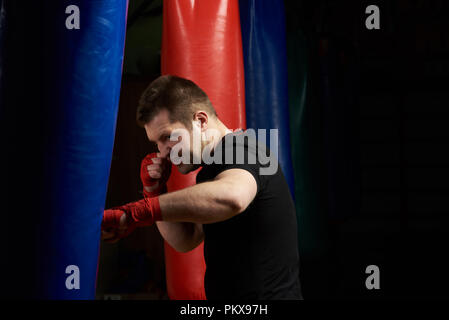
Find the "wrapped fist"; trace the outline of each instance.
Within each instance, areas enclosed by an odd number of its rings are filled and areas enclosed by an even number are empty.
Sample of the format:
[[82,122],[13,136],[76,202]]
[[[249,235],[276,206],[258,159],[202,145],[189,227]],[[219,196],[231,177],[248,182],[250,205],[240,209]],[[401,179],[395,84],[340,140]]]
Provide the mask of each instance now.
[[150,153],[142,160],[141,165],[140,175],[143,186],[143,192],[146,197],[154,197],[166,192],[166,182],[168,181],[171,171],[171,163],[167,159],[161,158],[159,153]]

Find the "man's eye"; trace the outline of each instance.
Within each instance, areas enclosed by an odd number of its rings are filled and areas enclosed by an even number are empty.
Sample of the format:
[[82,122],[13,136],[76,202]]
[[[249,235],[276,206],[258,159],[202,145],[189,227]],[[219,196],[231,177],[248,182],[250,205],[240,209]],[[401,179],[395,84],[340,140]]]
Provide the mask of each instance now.
[[170,135],[164,135],[161,137],[161,141],[164,142],[168,141],[170,139]]

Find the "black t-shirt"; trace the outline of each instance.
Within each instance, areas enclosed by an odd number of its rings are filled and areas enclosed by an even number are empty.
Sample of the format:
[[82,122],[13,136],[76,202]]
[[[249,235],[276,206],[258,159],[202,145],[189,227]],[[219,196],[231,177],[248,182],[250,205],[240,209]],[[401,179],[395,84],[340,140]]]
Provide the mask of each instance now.
[[[245,211],[225,221],[211,224],[202,224],[205,236],[204,245],[204,255],[206,264],[205,285],[206,296],[208,300],[228,299],[302,299],[299,278],[299,259],[297,243],[297,224],[294,206],[287,183],[279,166],[272,175],[261,175],[260,168],[269,168],[270,164],[262,165],[257,156],[257,150],[265,152],[263,145],[259,144],[253,139],[241,139],[242,134],[233,133],[225,136],[215,150],[218,157],[222,159],[222,164],[213,163],[204,165],[197,176],[197,183],[213,180],[220,173],[226,170],[238,168],[245,170],[252,174],[257,184],[257,193],[254,199]],[[242,164],[236,163],[237,151],[244,152],[245,156]],[[232,151],[232,163],[226,164],[225,154],[229,155]],[[251,156],[256,157],[256,163],[250,160]],[[216,150],[222,150],[221,156]]]

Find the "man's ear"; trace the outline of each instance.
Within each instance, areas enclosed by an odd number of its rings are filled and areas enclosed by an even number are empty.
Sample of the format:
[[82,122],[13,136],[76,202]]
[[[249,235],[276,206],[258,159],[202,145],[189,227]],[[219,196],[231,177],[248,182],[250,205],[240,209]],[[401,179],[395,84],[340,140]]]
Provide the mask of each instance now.
[[208,127],[208,122],[209,118],[207,113],[204,111],[200,110],[194,113],[194,120],[200,127],[201,131],[205,131]]

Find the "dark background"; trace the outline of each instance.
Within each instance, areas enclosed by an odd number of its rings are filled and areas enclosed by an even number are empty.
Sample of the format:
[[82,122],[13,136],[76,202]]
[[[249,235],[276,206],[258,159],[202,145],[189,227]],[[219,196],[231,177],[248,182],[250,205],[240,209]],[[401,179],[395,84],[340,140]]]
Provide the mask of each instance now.
[[[351,148],[358,155],[351,160],[359,176],[358,190],[353,192],[353,205],[347,213],[344,206],[330,213],[330,196],[339,185],[329,182],[324,155],[318,165],[325,172],[317,177],[320,187],[316,197],[318,210],[306,213],[321,217],[317,230],[309,229],[310,233],[320,234],[319,244],[315,238],[303,238],[303,241],[316,241],[317,251],[302,250],[300,275],[305,299],[447,298],[449,281],[448,240],[449,189],[447,182],[449,175],[449,131],[447,127],[449,99],[449,52],[448,21],[449,2],[441,0],[362,1],[338,0],[286,1],[287,29],[300,27],[307,39],[309,58],[310,101],[317,113],[310,126],[321,128],[331,117],[326,113],[319,87],[321,58],[319,49],[323,41],[336,44],[337,52],[351,53],[345,56],[357,69],[355,80],[357,89],[351,97],[356,101],[347,117],[342,117],[342,130],[350,123],[356,127],[356,143]],[[35,220],[22,225],[19,211],[31,211],[41,200],[38,193],[29,188],[41,175],[32,167],[40,167],[41,151],[45,142],[37,139],[44,128],[38,102],[43,91],[40,80],[46,74],[39,63],[43,57],[33,56],[33,47],[41,45],[43,33],[39,28],[39,12],[25,11],[13,26],[17,36],[1,40],[17,48],[6,71],[14,75],[13,82],[2,89],[14,103],[15,109],[0,110],[8,121],[1,129],[2,144],[8,144],[8,152],[2,154],[1,163],[6,181],[2,178],[2,187],[8,190],[2,194],[8,228],[1,233],[4,256],[21,266],[11,274],[4,272],[6,285],[16,291],[1,293],[7,297],[20,297],[33,286],[32,280],[37,254],[30,251],[32,241],[40,239],[33,227]],[[136,126],[135,113],[139,95],[150,82],[159,75],[160,47],[161,1],[130,0],[130,4],[123,81],[106,208],[139,199],[141,189],[139,171],[141,159],[155,148],[146,140],[143,129]],[[97,298],[146,299],[166,299],[163,251],[163,242],[155,226],[138,230],[128,238],[114,245],[102,244],[97,287]],[[381,30],[365,29],[365,8],[372,3],[380,8]],[[373,264],[380,268],[380,290],[367,290],[365,286],[365,267]],[[23,29],[20,23],[32,19],[37,22],[34,30]],[[344,79],[346,68],[337,71],[337,79]],[[325,140],[318,140],[318,150],[325,150]],[[149,25],[153,35],[142,35]],[[16,250],[8,253],[11,242]],[[152,3],[147,7],[141,6],[145,2]],[[342,182],[344,188],[350,185]],[[9,89],[22,87],[15,91]]]
[[[334,251],[340,271],[337,289],[329,290],[336,296],[365,297],[447,297],[448,237],[448,190],[446,182],[449,173],[447,148],[448,144],[448,131],[446,127],[448,99],[449,43],[447,32],[448,22],[443,13],[448,9],[448,3],[443,1],[386,1],[377,3],[381,10],[383,26],[379,32],[370,32],[363,27],[353,40],[358,43],[360,59],[360,151],[362,182],[362,198],[360,215],[336,227],[336,243]],[[368,293],[359,283],[355,274],[367,264],[377,264],[381,269],[381,292]],[[335,17],[346,15],[334,3],[329,15]],[[333,26],[333,32],[345,32],[343,28]]]
[[[359,150],[361,191],[360,210],[341,221],[331,218],[327,219],[328,241],[325,254],[316,259],[309,259],[309,255],[303,255],[303,271],[301,276],[305,298],[413,298],[447,297],[448,274],[448,194],[449,160],[447,151],[449,132],[447,128],[449,94],[448,90],[449,60],[448,21],[445,17],[449,3],[444,1],[311,1],[305,2],[287,1],[288,19],[293,20],[296,12],[310,43],[326,38],[352,46],[359,69],[357,97],[359,108],[352,116],[357,116],[360,138]],[[364,285],[366,265],[379,265],[381,276],[381,290],[367,291]],[[365,9],[370,3],[380,7],[381,30],[367,30],[364,25]],[[323,202],[330,198],[323,195]]]

